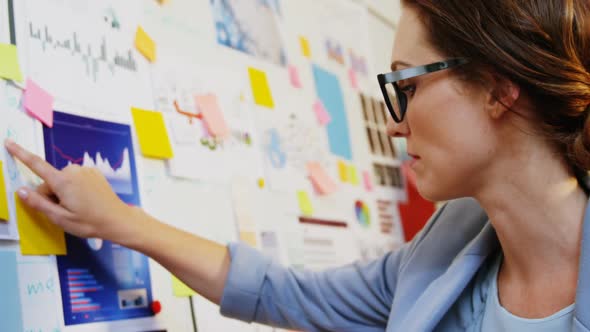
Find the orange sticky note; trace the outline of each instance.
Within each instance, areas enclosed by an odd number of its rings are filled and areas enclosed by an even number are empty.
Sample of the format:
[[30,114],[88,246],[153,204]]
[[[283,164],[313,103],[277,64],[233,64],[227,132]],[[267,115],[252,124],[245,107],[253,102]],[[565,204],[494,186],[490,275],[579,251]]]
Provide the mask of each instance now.
[[307,216],[311,216],[313,213],[313,207],[311,201],[307,192],[303,191],[297,191],[297,196],[299,204],[300,209],[303,214]]
[[24,255],[67,255],[65,240],[65,235],[62,229],[50,222],[46,216],[41,213],[28,208],[20,199],[15,192],[15,197],[16,215],[20,240],[21,253]]
[[213,94],[209,94],[205,95],[199,95],[195,96],[195,102],[198,106],[200,110],[208,130],[213,136],[221,138],[225,138],[229,136],[230,130],[226,122],[218,102],[217,96]]
[[15,45],[9,44],[0,43],[0,77],[6,79],[22,82],[23,77],[18,60],[18,54],[17,49]]
[[294,65],[289,65],[288,69],[289,73],[290,81],[293,87],[298,88],[302,88],[302,85],[297,67],[293,66]]
[[24,106],[28,113],[39,120],[47,126],[51,128],[53,125],[53,106],[54,98],[46,91],[30,79],[27,79],[25,92],[24,95]]
[[309,42],[306,37],[300,36],[299,38],[301,51],[303,56],[309,58],[311,57],[311,51],[310,47]]
[[348,165],[343,161],[339,160],[338,163],[338,168],[340,180],[343,182],[348,182],[349,180],[349,174]]
[[313,110],[320,125],[324,126],[331,122],[332,121],[331,117],[329,113],[324,106],[324,105],[321,100],[317,100],[314,104],[313,106]]
[[142,154],[147,157],[162,159],[168,159],[173,157],[173,153],[171,145],[164,121],[163,115],[159,112],[136,108],[132,108],[132,115]]
[[150,62],[154,62],[156,58],[156,45],[149,35],[144,31],[142,27],[138,26],[136,33],[135,40],[135,45],[139,52],[143,54]]
[[370,192],[371,191],[373,190],[373,185],[370,173],[368,171],[364,171],[363,173],[364,185],[366,190]]
[[0,162],[0,222],[4,221],[8,221],[10,219],[8,201],[5,181],[3,169],[3,164],[1,160]]
[[267,77],[265,72],[251,67],[248,69],[254,100],[256,104],[270,108],[274,108],[274,103],[271,91],[268,82]]
[[351,84],[351,86],[354,90],[358,90],[358,82],[356,72],[351,68],[350,68],[348,73]]
[[319,163],[315,162],[311,162],[307,164],[307,167],[310,179],[312,182],[316,191],[322,195],[327,195],[335,192],[337,188],[336,184]]

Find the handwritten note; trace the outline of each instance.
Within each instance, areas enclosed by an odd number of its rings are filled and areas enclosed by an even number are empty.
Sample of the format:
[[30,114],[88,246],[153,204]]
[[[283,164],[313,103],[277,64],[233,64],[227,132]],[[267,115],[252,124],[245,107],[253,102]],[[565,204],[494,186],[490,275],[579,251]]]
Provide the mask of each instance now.
[[20,241],[21,253],[24,255],[67,255],[65,240],[65,235],[62,229],[50,222],[46,216],[41,213],[28,208],[15,193],[16,214],[19,234],[20,234]]
[[267,77],[265,72],[251,67],[248,70],[254,99],[255,103],[259,105],[274,109],[274,102],[273,98],[268,82]]
[[306,191],[298,191],[297,194],[299,205],[300,210],[304,215],[309,216],[313,215],[314,210],[310,199],[309,196]]
[[8,221],[10,219],[8,201],[7,193],[6,188],[6,184],[4,176],[3,167],[3,163],[4,162],[0,161],[0,222],[4,221]]
[[337,188],[336,183],[332,179],[327,173],[325,169],[317,162],[310,162],[307,166],[309,177],[315,188],[318,193],[322,195],[327,195],[335,192]]
[[314,104],[313,106],[313,110],[320,125],[324,126],[331,122],[331,117],[327,110],[325,108],[321,100],[317,100]]
[[132,108],[132,115],[142,154],[149,158],[168,159],[173,157],[173,153],[171,145],[164,121],[163,115],[159,112],[136,108]]
[[311,50],[308,39],[300,35],[299,39],[300,43],[301,52],[304,57],[311,58]]
[[226,138],[230,135],[230,130],[226,122],[222,112],[220,108],[218,100],[216,95],[212,94],[208,94],[206,95],[199,95],[195,96],[195,102],[198,106],[201,112],[206,125],[208,130],[213,136],[221,138]]
[[18,60],[18,54],[16,46],[11,44],[6,44],[0,43],[0,77],[6,79],[13,80],[19,82],[23,82],[23,77]]
[[290,81],[292,86],[299,89],[302,88],[302,85],[298,70],[294,65],[289,65],[288,69]]
[[26,83],[26,87],[24,95],[24,106],[28,113],[39,120],[50,128],[53,127],[53,104],[54,100],[53,96],[43,89],[29,78]]
[[135,45],[139,52],[145,56],[150,62],[154,62],[156,58],[156,44],[151,38],[144,30],[141,26],[138,26],[136,33],[135,40]]

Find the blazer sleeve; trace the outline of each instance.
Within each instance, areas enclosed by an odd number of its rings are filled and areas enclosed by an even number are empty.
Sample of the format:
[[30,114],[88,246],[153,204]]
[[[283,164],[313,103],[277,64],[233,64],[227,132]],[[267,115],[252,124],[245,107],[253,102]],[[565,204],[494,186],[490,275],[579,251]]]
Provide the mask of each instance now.
[[420,242],[429,228],[429,224],[414,239],[397,250],[369,263],[354,263],[349,265],[320,272],[302,271],[284,267],[245,244],[233,243],[228,246],[230,252],[231,264],[220,306],[221,313],[225,316],[248,322],[253,322],[285,328],[309,331],[383,331],[387,324],[399,272],[406,259]]

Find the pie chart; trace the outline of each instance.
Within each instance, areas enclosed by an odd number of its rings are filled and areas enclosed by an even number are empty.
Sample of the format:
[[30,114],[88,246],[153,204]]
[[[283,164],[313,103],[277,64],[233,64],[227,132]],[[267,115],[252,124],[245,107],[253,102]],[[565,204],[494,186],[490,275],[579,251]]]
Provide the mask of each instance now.
[[357,220],[362,227],[366,228],[370,227],[370,213],[367,205],[363,202],[359,200],[355,202],[355,212]]

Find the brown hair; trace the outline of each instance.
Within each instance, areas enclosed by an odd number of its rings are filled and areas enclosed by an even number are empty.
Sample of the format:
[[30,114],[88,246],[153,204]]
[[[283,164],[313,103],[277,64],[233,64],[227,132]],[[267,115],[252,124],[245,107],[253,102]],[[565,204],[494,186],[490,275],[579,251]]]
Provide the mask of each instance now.
[[470,63],[456,70],[460,77],[473,83],[482,83],[485,72],[503,76],[518,84],[523,92],[530,96],[536,106],[535,115],[541,120],[541,133],[554,143],[578,177],[590,168],[590,0],[402,0],[404,5],[417,10],[427,32],[429,41],[440,53],[450,57],[462,57],[470,59]]

